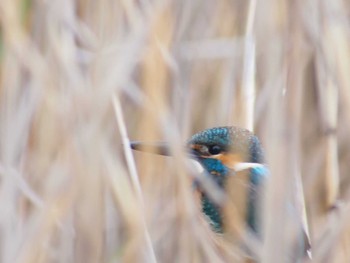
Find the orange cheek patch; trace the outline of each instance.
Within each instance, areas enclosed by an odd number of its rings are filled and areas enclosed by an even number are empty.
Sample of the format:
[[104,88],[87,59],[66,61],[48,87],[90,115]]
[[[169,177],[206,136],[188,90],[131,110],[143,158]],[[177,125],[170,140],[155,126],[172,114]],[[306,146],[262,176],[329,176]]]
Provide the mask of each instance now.
[[229,168],[231,168],[233,169],[237,163],[243,162],[243,158],[238,154],[228,153],[224,153],[213,156],[210,156],[210,158],[216,159],[221,161],[222,164]]
[[[244,158],[240,155],[236,153],[230,153],[225,152],[215,155],[207,155],[203,153],[200,157],[203,158],[207,158],[216,159],[220,161],[221,161],[221,163],[229,168],[234,169],[235,165],[238,163],[244,162]],[[199,152],[200,153],[202,152],[204,148],[207,149],[206,146],[205,146],[198,144],[193,144],[189,146],[191,147],[190,148]],[[213,175],[217,175],[214,171]]]

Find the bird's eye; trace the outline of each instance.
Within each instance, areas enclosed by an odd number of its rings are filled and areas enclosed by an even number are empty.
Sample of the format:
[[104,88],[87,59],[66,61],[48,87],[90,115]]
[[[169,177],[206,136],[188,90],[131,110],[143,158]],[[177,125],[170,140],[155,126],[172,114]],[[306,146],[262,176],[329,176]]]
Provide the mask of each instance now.
[[212,145],[214,146],[210,146],[208,149],[208,152],[212,155],[216,155],[220,153],[221,153],[222,150],[220,146],[216,145]]

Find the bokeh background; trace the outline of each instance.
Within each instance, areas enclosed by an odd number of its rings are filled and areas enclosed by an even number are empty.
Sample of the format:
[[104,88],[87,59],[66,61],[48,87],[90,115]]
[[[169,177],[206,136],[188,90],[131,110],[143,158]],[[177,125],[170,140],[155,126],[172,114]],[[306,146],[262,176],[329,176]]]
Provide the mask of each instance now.
[[[286,241],[286,215],[278,209],[290,195],[304,196],[314,262],[350,262],[350,141],[350,3],[342,0],[263,0],[216,0],[115,0],[1,0],[0,8],[0,262],[245,262],[242,249],[212,233],[201,213],[192,190],[191,179],[184,163],[183,146],[191,134],[210,127],[232,125],[248,128],[258,135],[264,146],[271,177],[265,213],[267,241],[252,248],[261,262],[288,262],[284,255],[290,243]],[[175,157],[164,157],[141,153],[131,153],[127,146],[127,139],[169,142]],[[294,180],[302,182],[299,192],[292,187]]]

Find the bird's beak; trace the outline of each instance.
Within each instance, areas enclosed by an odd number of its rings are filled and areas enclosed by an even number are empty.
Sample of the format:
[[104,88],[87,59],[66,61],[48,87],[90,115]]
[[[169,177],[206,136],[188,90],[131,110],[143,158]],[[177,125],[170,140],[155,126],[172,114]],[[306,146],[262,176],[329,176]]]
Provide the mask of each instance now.
[[[170,149],[170,147],[169,143],[165,142],[147,142],[135,141],[131,141],[130,144],[131,149],[143,152],[151,153],[153,154],[165,156],[171,156],[173,155]],[[184,152],[187,153],[187,157],[190,159],[197,159],[198,156],[191,150],[184,148]]]
[[[165,142],[154,142],[152,143],[136,141],[132,141],[131,143],[130,141],[130,147],[134,150],[165,156],[172,156],[169,144]],[[256,163],[241,162],[237,162],[233,165],[229,165],[228,168],[232,170],[237,172],[248,169],[255,168],[264,168],[264,165]],[[188,158],[193,160],[197,158],[199,156],[197,156],[191,152],[193,151],[188,151]],[[199,166],[199,163],[198,165],[195,166]]]
[[[145,142],[136,141],[132,141],[131,143],[130,141],[130,147],[134,150],[145,152],[158,155],[167,156],[172,156],[172,155],[169,144],[165,142],[155,142],[151,143]],[[191,152],[193,151],[186,151],[188,152],[187,156],[188,158],[191,162],[198,173],[202,173],[204,169],[203,168],[197,160],[196,162],[196,156]]]
[[130,147],[134,150],[151,153],[159,155],[167,156],[171,156],[169,148],[169,145],[165,142],[158,142],[150,143],[135,141],[131,142],[130,143]]

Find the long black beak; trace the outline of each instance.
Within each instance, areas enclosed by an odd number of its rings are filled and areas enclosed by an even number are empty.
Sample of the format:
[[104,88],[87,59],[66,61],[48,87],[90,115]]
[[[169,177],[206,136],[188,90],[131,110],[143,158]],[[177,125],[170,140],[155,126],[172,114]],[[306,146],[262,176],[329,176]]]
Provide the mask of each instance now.
[[171,154],[169,149],[169,145],[165,142],[158,142],[150,143],[135,141],[131,142],[130,143],[130,147],[134,150],[151,153],[166,156],[171,156]]

